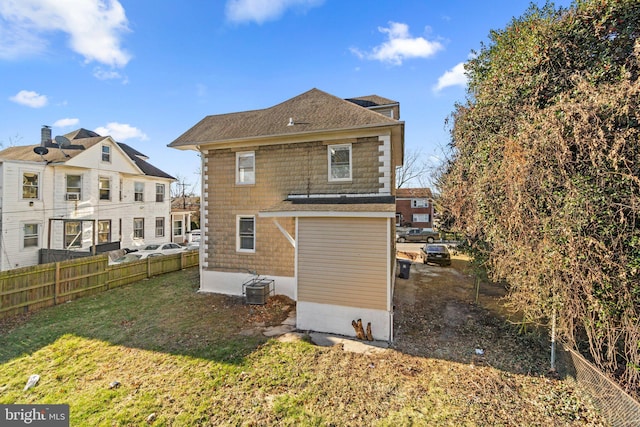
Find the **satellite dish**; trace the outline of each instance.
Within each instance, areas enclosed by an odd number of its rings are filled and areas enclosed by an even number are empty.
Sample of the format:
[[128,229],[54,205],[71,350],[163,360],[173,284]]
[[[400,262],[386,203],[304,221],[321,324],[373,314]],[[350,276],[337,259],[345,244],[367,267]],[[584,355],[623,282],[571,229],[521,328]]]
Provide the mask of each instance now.
[[63,136],[55,136],[54,140],[55,140],[59,147],[65,147],[70,145],[71,144],[69,139]]
[[36,146],[33,150],[35,153],[41,156],[48,154],[49,150],[45,147],[41,146]]
[[47,154],[49,151],[46,147],[42,146],[37,146],[35,147],[34,147],[33,151],[41,157],[43,161],[45,160],[43,156]]

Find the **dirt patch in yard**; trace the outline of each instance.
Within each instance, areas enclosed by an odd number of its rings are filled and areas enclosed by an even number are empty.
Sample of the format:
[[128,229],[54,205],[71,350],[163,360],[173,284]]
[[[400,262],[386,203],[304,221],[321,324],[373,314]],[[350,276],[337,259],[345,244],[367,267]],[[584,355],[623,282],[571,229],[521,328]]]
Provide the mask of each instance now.
[[462,256],[454,256],[451,267],[423,264],[420,256],[416,254],[409,279],[397,278],[395,293],[395,349],[412,355],[436,358],[462,363],[471,363],[489,366],[514,373],[535,374],[545,374],[549,366],[549,344],[546,337],[538,334],[520,334],[517,326],[508,321],[509,313],[503,308],[502,299],[506,291],[501,285],[482,283],[476,290],[476,282],[467,269],[467,261]]

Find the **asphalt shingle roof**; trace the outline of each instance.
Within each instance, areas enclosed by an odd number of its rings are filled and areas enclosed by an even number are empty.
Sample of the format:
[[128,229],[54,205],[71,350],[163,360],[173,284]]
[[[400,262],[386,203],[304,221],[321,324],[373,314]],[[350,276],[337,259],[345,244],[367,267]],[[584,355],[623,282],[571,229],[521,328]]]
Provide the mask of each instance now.
[[[168,147],[180,147],[227,141],[313,132],[329,131],[398,124],[403,123],[348,101],[314,88],[302,94],[274,106],[264,109],[217,115],[211,115],[206,117],[171,143]],[[294,124],[289,126],[290,118]]]

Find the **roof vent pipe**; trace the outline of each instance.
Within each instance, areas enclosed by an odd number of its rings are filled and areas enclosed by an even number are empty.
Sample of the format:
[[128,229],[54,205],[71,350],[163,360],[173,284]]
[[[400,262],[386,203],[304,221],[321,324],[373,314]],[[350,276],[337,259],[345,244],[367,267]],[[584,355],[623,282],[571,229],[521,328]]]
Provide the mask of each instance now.
[[45,146],[46,144],[51,142],[52,138],[51,126],[43,125],[41,129],[41,146]]
[[293,117],[289,118],[289,124],[288,122],[287,126],[294,126],[295,124],[293,118],[291,118]]

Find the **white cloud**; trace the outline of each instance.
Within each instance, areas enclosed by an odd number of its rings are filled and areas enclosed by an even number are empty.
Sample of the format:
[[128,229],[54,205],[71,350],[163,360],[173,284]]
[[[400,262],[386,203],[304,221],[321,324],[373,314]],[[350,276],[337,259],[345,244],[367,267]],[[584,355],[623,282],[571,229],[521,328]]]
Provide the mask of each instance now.
[[129,31],[128,24],[124,9],[118,0],[3,0],[0,4],[0,57],[13,58],[42,52],[47,48],[47,32],[63,32],[69,35],[69,44],[72,50],[83,56],[86,62],[95,61],[113,67],[124,67],[132,57],[120,47],[123,34]]
[[65,119],[60,119],[55,122],[54,122],[53,126],[56,127],[61,128],[74,126],[78,124],[80,119],[76,118],[63,118]]
[[439,77],[437,83],[433,89],[436,93],[447,87],[456,86],[466,87],[469,78],[465,74],[464,63],[459,63]]
[[287,9],[294,8],[305,10],[319,6],[325,1],[323,0],[228,0],[226,6],[226,16],[229,21],[242,23],[253,21],[260,24],[266,21],[276,20],[284,14]]
[[15,95],[9,98],[12,101],[22,105],[28,106],[34,108],[39,108],[43,107],[48,103],[48,99],[45,95],[41,95],[33,91],[22,90]]
[[408,25],[403,23],[389,22],[389,28],[379,27],[379,32],[388,34],[388,40],[380,45],[373,48],[371,52],[363,52],[356,48],[351,49],[352,53],[362,59],[370,59],[390,63],[394,65],[401,65],[404,60],[412,58],[428,58],[444,48],[442,44],[437,41],[429,41],[422,37],[411,37]]
[[103,136],[110,136],[116,140],[122,142],[128,139],[133,139],[147,140],[148,136],[139,129],[128,124],[124,124],[115,122],[111,122],[106,125],[107,126],[95,128],[95,132]]

